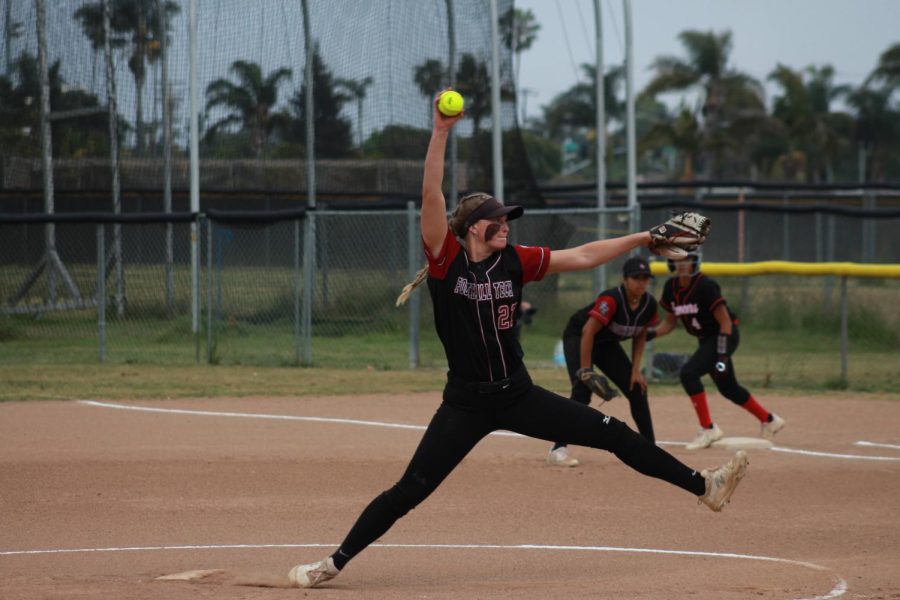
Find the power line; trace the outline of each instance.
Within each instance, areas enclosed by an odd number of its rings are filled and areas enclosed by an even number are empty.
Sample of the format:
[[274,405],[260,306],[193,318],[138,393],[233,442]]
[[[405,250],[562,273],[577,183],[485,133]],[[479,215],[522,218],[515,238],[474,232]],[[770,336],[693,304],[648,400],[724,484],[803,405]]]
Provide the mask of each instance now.
[[576,82],[581,82],[572,51],[566,26],[559,0],[556,0],[556,5],[564,35],[567,50],[575,79]]

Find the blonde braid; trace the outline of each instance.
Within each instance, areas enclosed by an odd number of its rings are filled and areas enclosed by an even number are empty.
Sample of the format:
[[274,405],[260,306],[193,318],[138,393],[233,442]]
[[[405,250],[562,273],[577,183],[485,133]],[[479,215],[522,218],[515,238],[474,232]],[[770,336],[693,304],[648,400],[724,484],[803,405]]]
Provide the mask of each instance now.
[[395,306],[399,307],[406,303],[413,290],[426,280],[428,271],[428,266],[426,263],[416,274],[415,278],[409,283],[405,285],[400,294],[396,299]]
[[[480,192],[476,192],[467,195],[460,199],[450,216],[448,222],[449,227],[460,239],[465,239],[466,235],[465,226],[465,220],[472,212],[476,208],[492,197],[488,194]],[[427,277],[428,266],[427,264],[417,272],[414,280],[406,285],[402,290],[395,303],[398,307],[406,303],[413,290],[421,284]]]

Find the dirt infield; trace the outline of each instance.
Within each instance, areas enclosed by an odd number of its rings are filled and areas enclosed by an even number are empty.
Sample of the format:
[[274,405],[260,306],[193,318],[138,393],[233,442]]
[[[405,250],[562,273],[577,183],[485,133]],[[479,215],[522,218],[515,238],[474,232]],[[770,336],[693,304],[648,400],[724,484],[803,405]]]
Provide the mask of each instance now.
[[[789,422],[771,450],[752,450],[749,474],[724,512],[716,515],[673,486],[638,475],[607,453],[573,447],[583,465],[570,470],[546,465],[547,442],[494,434],[479,445],[437,492],[349,565],[339,578],[318,590],[281,589],[290,566],[323,557],[339,542],[364,506],[400,476],[440,398],[437,393],[389,396],[112,402],[37,402],[0,404],[0,599],[163,598],[170,599],[287,598],[527,598],[758,599],[833,598],[900,599],[900,400],[835,398],[763,398]],[[652,397],[651,402],[658,439],[687,464],[701,468],[723,462],[731,453],[715,449],[692,453],[679,446],[695,434],[695,418],[685,397]],[[713,416],[729,436],[755,436],[759,427],[749,415],[714,394],[710,400]],[[195,570],[214,570],[195,582],[156,580],[161,576]],[[604,411],[630,422],[626,403],[617,398]]]

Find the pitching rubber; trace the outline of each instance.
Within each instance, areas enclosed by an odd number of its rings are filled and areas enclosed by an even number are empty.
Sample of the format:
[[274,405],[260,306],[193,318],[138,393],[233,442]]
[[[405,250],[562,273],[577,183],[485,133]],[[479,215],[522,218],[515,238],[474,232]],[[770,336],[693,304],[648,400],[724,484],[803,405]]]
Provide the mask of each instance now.
[[728,450],[764,449],[772,448],[773,444],[771,440],[755,437],[725,437],[712,443],[711,447],[716,448],[720,448]]

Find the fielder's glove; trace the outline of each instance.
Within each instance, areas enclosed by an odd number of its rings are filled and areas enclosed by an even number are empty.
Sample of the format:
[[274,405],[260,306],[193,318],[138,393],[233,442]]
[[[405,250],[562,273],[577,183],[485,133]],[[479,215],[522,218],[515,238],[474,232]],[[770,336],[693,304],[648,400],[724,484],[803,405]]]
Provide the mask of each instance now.
[[651,238],[649,249],[653,253],[668,259],[678,260],[684,258],[706,241],[710,228],[710,220],[705,216],[692,212],[684,212],[673,216],[664,223],[649,230]]
[[592,368],[580,368],[576,373],[577,378],[590,390],[604,401],[608,401],[619,395],[618,391],[612,388],[606,378],[602,375],[595,373]]

